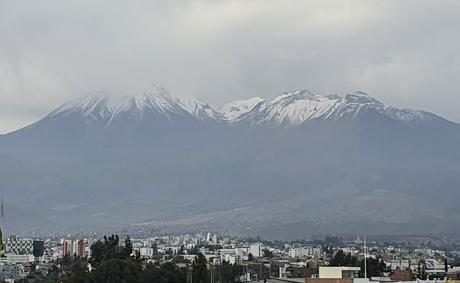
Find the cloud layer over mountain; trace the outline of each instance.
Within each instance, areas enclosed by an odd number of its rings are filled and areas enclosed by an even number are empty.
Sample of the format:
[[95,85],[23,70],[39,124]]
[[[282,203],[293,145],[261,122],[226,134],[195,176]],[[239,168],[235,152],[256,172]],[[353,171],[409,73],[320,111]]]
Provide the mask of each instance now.
[[177,95],[183,97],[196,97],[217,107],[231,100],[262,96],[270,99],[285,89],[300,89],[306,86],[317,92],[328,94],[366,90],[382,101],[395,106],[425,109],[442,115],[452,120],[459,121],[460,57],[459,21],[460,5],[457,1],[390,1],[370,2],[365,0],[345,1],[215,1],[158,1],[117,2],[103,1],[96,5],[91,1],[22,3],[17,1],[1,1],[0,10],[0,132],[8,132],[44,116],[50,107],[98,89],[114,93],[134,93],[140,84],[161,83]]

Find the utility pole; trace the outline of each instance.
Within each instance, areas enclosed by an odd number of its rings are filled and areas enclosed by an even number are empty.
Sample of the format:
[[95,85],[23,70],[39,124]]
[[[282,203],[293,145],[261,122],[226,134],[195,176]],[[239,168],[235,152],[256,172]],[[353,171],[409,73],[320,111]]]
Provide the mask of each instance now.
[[5,219],[4,216],[4,196],[2,195],[1,205],[0,210],[1,223],[0,224],[0,255],[1,253],[3,256],[3,252],[5,248],[5,246],[3,242],[3,231]]
[[367,278],[367,254],[366,239],[364,235],[364,237],[364,278]]
[[259,268],[259,276],[258,280],[261,280],[262,278],[262,263],[260,263]]
[[4,221],[4,197],[2,194],[1,209],[0,207],[1,213],[1,219],[3,223]]
[[187,283],[193,283],[193,271],[191,266],[188,266],[187,273]]
[[214,266],[211,262],[210,269],[210,282],[213,283],[214,283],[215,280],[214,275]]

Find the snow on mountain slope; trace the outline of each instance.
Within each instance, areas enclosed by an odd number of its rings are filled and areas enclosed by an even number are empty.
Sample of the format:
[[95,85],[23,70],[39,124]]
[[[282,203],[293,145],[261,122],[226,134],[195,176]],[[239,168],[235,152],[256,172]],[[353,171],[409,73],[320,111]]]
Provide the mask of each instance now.
[[100,126],[112,127],[114,123],[131,123],[135,121],[140,122],[146,119],[158,122],[165,121],[169,124],[173,124],[176,119],[195,121],[219,121],[223,120],[222,115],[214,110],[207,104],[201,101],[193,99],[186,99],[182,100],[171,96],[167,91],[160,87],[153,90],[131,96],[117,97],[112,96],[104,92],[93,93],[66,103],[51,112],[42,122],[48,121],[61,120],[67,117],[77,118],[85,124],[96,124]]
[[108,102],[109,101],[107,93],[101,92],[87,95],[80,99],[76,99],[64,104],[53,111],[44,118],[53,120],[63,116],[78,115],[85,118],[88,123],[96,121],[104,121],[109,120],[112,115],[112,109]]
[[236,121],[240,119],[247,113],[251,111],[258,105],[264,102],[265,100],[259,97],[256,97],[245,100],[237,100],[223,105],[219,110],[225,120],[232,121]]
[[384,104],[363,92],[358,91],[341,97],[337,95],[320,95],[305,89],[284,93],[274,99],[268,100],[258,97],[245,100],[238,100],[225,104],[217,112],[207,103],[194,99],[180,99],[173,97],[163,88],[159,87],[150,91],[135,95],[117,99],[103,92],[92,94],[65,104],[53,111],[43,120],[50,121],[58,121],[64,118],[80,119],[85,124],[100,127],[112,127],[114,123],[120,123],[127,127],[134,122],[141,123],[145,125],[162,123],[172,125],[179,121],[190,123],[204,121],[220,123],[226,123],[236,126],[244,124],[250,126],[265,125],[288,128],[295,127],[314,120],[336,120],[357,117],[367,112],[372,111],[390,119],[410,123],[431,122],[442,118],[428,112],[409,109],[398,109]]
[[363,92],[358,91],[341,97],[337,95],[322,95],[316,94],[308,90],[304,89],[291,92],[286,92],[279,96],[269,101],[265,101],[259,98],[254,98],[258,103],[251,107],[242,108],[237,106],[241,104],[245,106],[248,104],[240,101],[227,104],[221,109],[222,113],[229,122],[237,122],[249,125],[270,125],[286,127],[295,127],[312,120],[335,120],[347,118],[354,118],[368,111],[373,111],[390,119],[405,122],[427,122],[442,118],[428,112],[409,109],[398,109],[390,106],[386,106],[381,102]]
[[211,106],[204,102],[199,100],[193,99],[181,99],[180,102],[183,106],[186,111],[195,117],[201,120],[212,120],[219,121],[223,119],[224,118],[221,113],[218,112],[214,110]]
[[393,120],[404,122],[429,122],[437,120],[445,120],[440,117],[431,113],[425,111],[410,109],[400,109],[390,106],[386,106],[381,102],[365,93],[364,92],[356,91],[355,93],[349,94],[342,98],[328,111],[324,115],[319,118],[324,119],[339,119],[347,117],[356,117],[367,110],[371,110]]
[[158,88],[154,91],[146,92],[139,95],[125,97],[120,100],[113,109],[111,118],[109,124],[110,125],[116,121],[123,120],[140,121],[149,117],[157,117],[157,119],[166,119],[169,123],[173,124],[174,117],[180,117],[193,118],[190,112],[181,104],[179,100],[171,96],[163,88]]
[[260,109],[260,112],[263,113],[263,120],[260,122],[270,122],[276,124],[276,125],[293,126],[301,124],[307,121],[319,118],[333,106],[340,98],[336,96],[322,96],[307,90],[301,90],[289,93],[285,93],[264,104]]
[[351,94],[348,94],[344,97],[338,100],[321,118],[324,119],[338,119],[346,117],[351,117],[359,115],[363,111],[367,109],[372,109],[376,111],[381,114],[385,113],[384,112],[384,104],[374,98],[367,95],[366,93],[357,91]]
[[385,109],[385,114],[389,117],[395,120],[398,120],[408,122],[414,121],[417,122],[426,122],[433,121],[439,119],[443,119],[438,116],[429,112],[424,111],[420,110],[406,109],[398,109],[391,106],[387,106]]

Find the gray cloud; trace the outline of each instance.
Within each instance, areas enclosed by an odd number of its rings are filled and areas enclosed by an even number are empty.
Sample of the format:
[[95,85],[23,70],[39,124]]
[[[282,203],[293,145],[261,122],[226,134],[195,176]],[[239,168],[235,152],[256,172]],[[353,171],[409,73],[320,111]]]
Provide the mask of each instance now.
[[96,90],[102,89],[117,93],[134,92],[151,83],[161,84],[175,95],[197,97],[216,105],[235,99],[257,96],[272,97],[283,91],[305,87],[321,93],[344,93],[359,89],[367,92],[386,103],[401,107],[413,107],[431,111],[458,122],[460,118],[460,54],[460,3],[456,1],[366,1],[323,1],[251,1],[14,1],[0,0],[0,132],[6,132],[35,120],[63,101]]

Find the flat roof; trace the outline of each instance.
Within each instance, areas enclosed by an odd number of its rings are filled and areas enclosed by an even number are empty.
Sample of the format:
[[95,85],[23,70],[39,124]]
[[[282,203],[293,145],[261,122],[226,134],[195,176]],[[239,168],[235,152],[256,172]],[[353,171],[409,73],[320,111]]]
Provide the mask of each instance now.
[[359,267],[355,267],[339,266],[323,266],[318,268],[323,269],[339,269],[345,271],[359,271],[362,269]]

